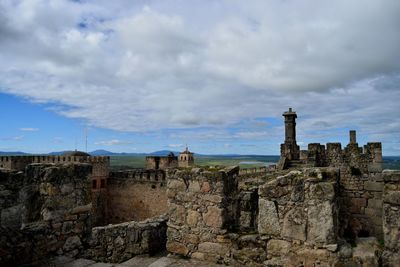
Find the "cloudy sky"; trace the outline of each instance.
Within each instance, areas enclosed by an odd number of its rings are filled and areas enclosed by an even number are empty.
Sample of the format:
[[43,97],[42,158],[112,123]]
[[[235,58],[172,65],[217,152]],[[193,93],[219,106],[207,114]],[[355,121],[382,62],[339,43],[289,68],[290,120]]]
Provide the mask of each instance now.
[[2,110],[0,132],[0,151],[20,150],[38,153],[75,148],[84,149],[85,129],[88,133],[88,150],[105,149],[113,151],[146,152],[163,149],[182,150],[185,143],[196,153],[277,154],[284,135],[283,130],[282,112],[292,106],[298,113],[298,141],[303,148],[310,142],[340,142],[347,144],[348,129],[357,129],[359,143],[364,144],[369,141],[383,141],[384,155],[400,155],[400,0],[340,0],[336,1],[286,0],[225,0],[89,1],[0,0],[0,103]]

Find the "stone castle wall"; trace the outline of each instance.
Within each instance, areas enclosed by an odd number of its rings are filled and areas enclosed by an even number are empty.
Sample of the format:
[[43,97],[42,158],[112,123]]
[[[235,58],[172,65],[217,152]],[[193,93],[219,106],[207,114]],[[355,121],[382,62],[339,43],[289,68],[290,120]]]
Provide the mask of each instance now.
[[165,170],[168,168],[174,168],[178,167],[178,158],[175,156],[147,156],[146,159],[146,169],[150,170],[155,169]]
[[14,195],[18,192],[19,197],[7,202],[2,202],[0,229],[1,233],[0,246],[0,265],[5,266],[11,265],[13,266],[26,263],[33,265],[43,261],[51,255],[60,254],[71,256],[76,256],[82,251],[83,245],[91,227],[90,180],[91,166],[87,164],[78,164],[67,166],[39,165],[33,164],[27,168],[26,175],[0,172],[2,193]]
[[383,262],[384,266],[397,266],[400,262],[400,171],[384,171],[383,176],[384,181],[383,200],[383,217],[382,215],[383,223],[384,248],[383,257]]
[[[192,258],[238,266],[315,266],[316,262],[323,266],[378,266],[380,261],[388,263],[383,266],[396,266],[400,259],[399,236],[400,227],[398,222],[400,206],[397,195],[400,191],[400,173],[371,173],[359,176],[338,168],[306,168],[300,171],[294,170],[281,174],[278,171],[273,179],[264,181],[262,185],[246,186],[238,187],[238,172],[209,172],[196,169],[183,171],[173,170],[168,172],[168,187],[169,217],[167,236],[167,248],[169,252]],[[345,232],[350,230],[354,232],[350,242],[358,243],[353,249]],[[379,245],[379,241],[385,243],[384,247]]]
[[301,162],[307,166],[312,167],[328,167],[326,166],[335,167],[350,167],[358,169],[361,173],[376,172],[382,172],[382,147],[381,143],[375,142],[371,142],[363,147],[365,148],[359,147],[357,143],[349,143],[343,150],[340,143],[327,143],[326,147],[318,143],[314,143],[308,144],[308,150],[302,150],[300,156]]
[[94,163],[92,164],[100,167],[94,169],[94,176],[106,176],[108,173],[108,169],[102,168],[99,166],[105,166],[109,165],[109,157],[105,156],[97,156],[93,157],[83,156],[0,156],[0,168],[3,168],[13,170],[24,171],[25,167],[29,164],[36,163],[53,163],[57,164],[68,163]]
[[382,173],[361,173],[356,169],[349,167],[340,167],[340,192],[339,196],[341,225],[342,225],[340,235],[347,238],[365,237],[372,236],[382,239],[382,200],[384,183]]
[[91,176],[92,199],[92,210],[92,220],[95,225],[104,225],[106,222],[108,208],[107,207],[107,193],[106,195],[107,180],[109,173],[110,158],[106,156],[99,156],[91,157],[93,156],[63,155],[59,156],[0,156],[0,167],[10,170],[24,171],[29,164],[51,164],[59,166],[64,165],[73,164],[86,163],[91,165],[91,171],[90,178]]
[[161,170],[132,170],[130,171],[125,171],[111,172],[108,181],[107,193],[108,205],[108,223],[117,223],[134,220],[139,221],[167,213],[167,200],[166,179],[165,172]]

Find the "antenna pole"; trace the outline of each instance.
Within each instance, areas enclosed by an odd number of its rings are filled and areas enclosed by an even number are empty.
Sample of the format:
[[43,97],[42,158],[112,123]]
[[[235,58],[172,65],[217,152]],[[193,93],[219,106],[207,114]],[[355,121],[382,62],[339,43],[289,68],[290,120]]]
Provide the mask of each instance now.
[[85,151],[87,154],[88,148],[87,150],[88,136],[88,131],[86,126],[85,128],[85,150],[87,151]]

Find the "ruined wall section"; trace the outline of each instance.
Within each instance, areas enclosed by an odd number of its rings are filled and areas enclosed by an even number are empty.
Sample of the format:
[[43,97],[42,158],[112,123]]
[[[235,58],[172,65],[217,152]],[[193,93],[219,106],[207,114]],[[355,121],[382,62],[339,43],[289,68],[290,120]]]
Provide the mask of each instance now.
[[340,194],[339,198],[340,204],[340,213],[341,223],[340,236],[347,238],[353,239],[357,237],[363,237],[374,236],[382,240],[382,199],[384,183],[382,173],[361,173],[356,171],[350,167],[342,167],[340,170]]
[[166,181],[165,171],[160,170],[139,170],[111,172],[108,181],[107,195],[108,203],[108,223],[118,223],[128,221],[140,221],[149,218],[167,213],[167,204]]
[[168,179],[167,186],[169,217],[167,235],[167,251],[184,256],[217,262],[222,262],[229,250],[230,242],[226,234],[230,231],[234,231],[238,224],[237,203],[238,187],[237,183],[238,167],[234,168],[211,172],[196,168],[189,170],[168,170],[167,175]]
[[[305,173],[298,171],[292,171],[286,175],[278,177],[259,188],[259,200],[258,233],[267,237],[267,259],[266,263],[270,264],[278,262],[295,266],[301,264],[308,266],[313,260],[331,264],[336,261],[336,257],[331,252],[335,251],[337,247],[338,217],[338,206],[336,200],[337,191],[338,171],[333,169],[325,170],[309,170]],[[318,254],[316,248],[322,257],[314,258],[310,255]],[[304,252],[308,250],[307,255],[302,255],[301,250]]]
[[147,156],[146,159],[146,169],[149,170],[155,169],[156,170],[160,169],[161,170],[165,170],[168,168],[174,168],[178,167],[178,157],[171,155],[167,156]]
[[0,173],[0,226],[4,228],[19,229],[21,226],[22,219],[21,214],[23,206],[19,201],[19,192],[23,185],[24,180],[24,176],[22,172],[14,171],[2,170]]
[[397,266],[400,262],[400,193],[400,171],[384,171],[383,175],[384,183],[383,213],[383,224],[384,250],[382,257],[383,262],[383,266]]
[[165,249],[167,223],[166,225],[167,219],[164,217],[159,217],[139,222],[128,222],[100,227],[94,227],[92,230],[89,242],[89,246],[84,255],[86,257],[97,261],[106,262],[119,263],[127,260],[137,255],[144,254],[154,254]]
[[[91,227],[91,215],[90,180],[91,166],[87,164],[78,164],[66,166],[59,166],[39,164],[28,165],[22,184],[19,184],[19,197],[12,207],[2,210],[0,249],[0,265],[4,266],[28,263],[32,265],[38,264],[53,254],[75,256],[81,252]],[[4,177],[4,172],[0,176]]]

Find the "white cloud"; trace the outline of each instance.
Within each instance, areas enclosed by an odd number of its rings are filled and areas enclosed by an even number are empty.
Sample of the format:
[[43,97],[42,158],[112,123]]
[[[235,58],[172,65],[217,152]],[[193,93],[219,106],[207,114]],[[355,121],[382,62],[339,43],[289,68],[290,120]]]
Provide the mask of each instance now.
[[[321,3],[316,1],[254,1],[250,4],[239,1],[216,1],[210,6],[201,1],[192,3],[153,1],[148,8],[129,1],[117,4],[110,1],[74,3],[70,1],[26,1],[19,2],[3,1],[0,8],[0,91],[24,97],[36,102],[53,103],[60,114],[72,118],[85,119],[90,125],[121,131],[152,131],[161,129],[206,127],[213,129],[196,134],[199,139],[228,138],[228,134],[223,129],[228,126],[262,117],[281,118],[282,111],[291,105],[299,114],[299,135],[341,127],[356,126],[370,136],[382,133],[393,139],[400,130],[398,113],[400,69],[398,24],[400,26],[400,1],[335,1]],[[235,138],[265,138],[280,136],[282,128],[270,127],[267,132],[260,129],[240,129],[231,135]],[[117,144],[119,140],[107,140],[97,144]]]
[[182,144],[169,144],[168,147],[173,148],[181,148],[185,146]]
[[16,135],[18,136],[5,137],[1,138],[2,140],[11,141],[20,141],[24,139],[24,136],[22,135]]
[[24,128],[20,128],[20,131],[30,132],[34,132],[39,131],[39,128],[26,127]]
[[103,145],[107,146],[122,145],[126,145],[134,143],[130,141],[126,141],[115,139],[111,139],[113,140],[105,140],[97,142],[95,142],[95,145]]

